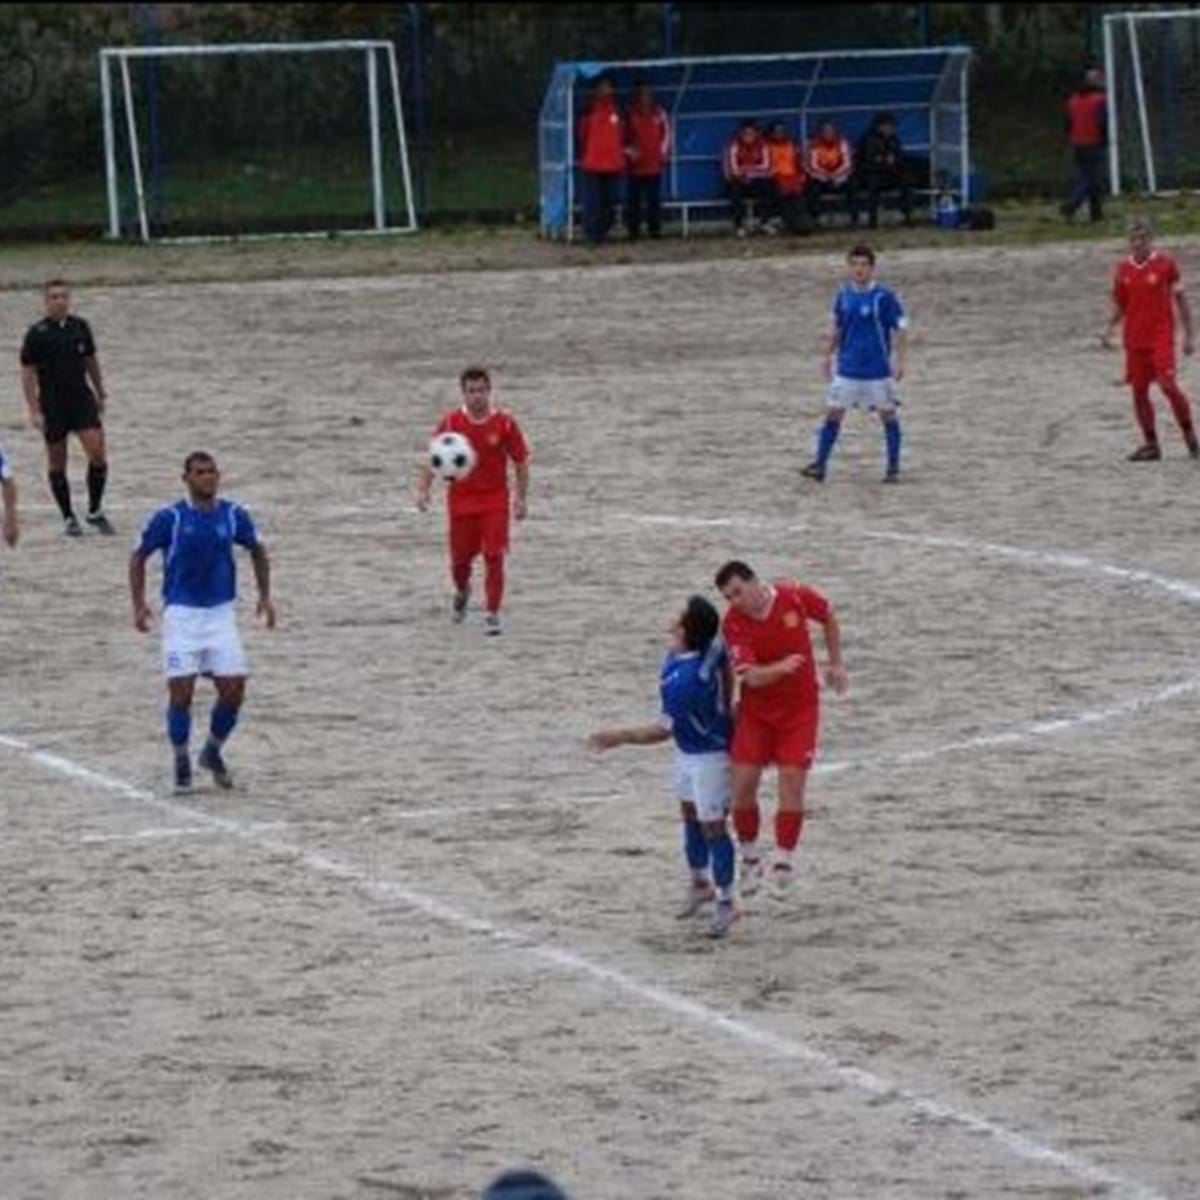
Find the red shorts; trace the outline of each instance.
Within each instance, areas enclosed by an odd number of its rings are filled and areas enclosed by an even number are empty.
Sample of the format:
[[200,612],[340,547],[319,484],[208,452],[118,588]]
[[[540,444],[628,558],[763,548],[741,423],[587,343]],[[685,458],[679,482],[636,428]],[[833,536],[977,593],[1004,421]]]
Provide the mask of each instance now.
[[1176,363],[1173,342],[1163,342],[1152,348],[1136,349],[1126,349],[1126,380],[1135,391],[1146,390],[1156,379],[1173,377],[1176,370]]
[[767,721],[742,711],[737,715],[730,754],[733,765],[794,767],[808,770],[812,765],[815,753],[819,720],[819,704],[815,702],[804,706],[785,723]]
[[469,561],[481,553],[486,557],[497,557],[506,553],[509,546],[509,514],[507,506],[503,509],[475,514],[451,515],[449,525],[450,558],[454,562]]

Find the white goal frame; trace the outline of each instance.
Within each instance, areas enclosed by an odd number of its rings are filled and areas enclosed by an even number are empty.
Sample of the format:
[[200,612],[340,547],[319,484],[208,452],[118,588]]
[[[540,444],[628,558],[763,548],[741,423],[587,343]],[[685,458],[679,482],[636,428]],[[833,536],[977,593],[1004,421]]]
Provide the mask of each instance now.
[[[194,243],[292,238],[410,233],[418,230],[402,106],[395,46],[390,40],[357,40],[330,41],[105,47],[99,53],[108,218],[107,237],[120,238],[119,191],[112,78],[113,65],[119,70],[140,239],[144,244],[151,241],[129,64],[131,59],[197,57],[230,55],[356,52],[364,54],[367,77],[366,100],[369,123],[373,227],[365,228],[225,235],[221,234],[157,238],[164,243]],[[405,225],[388,225],[385,207],[379,57],[384,56],[395,127],[407,217]]]
[[1118,22],[1125,25],[1130,53],[1142,154],[1148,193],[1152,195],[1174,194],[1158,188],[1157,171],[1154,157],[1138,36],[1138,23],[1168,19],[1200,20],[1200,9],[1174,9],[1133,11],[1106,14],[1103,19],[1103,44],[1105,72],[1110,184],[1111,196],[1121,195],[1120,158],[1120,135],[1116,88],[1116,57],[1114,45],[1114,30]]

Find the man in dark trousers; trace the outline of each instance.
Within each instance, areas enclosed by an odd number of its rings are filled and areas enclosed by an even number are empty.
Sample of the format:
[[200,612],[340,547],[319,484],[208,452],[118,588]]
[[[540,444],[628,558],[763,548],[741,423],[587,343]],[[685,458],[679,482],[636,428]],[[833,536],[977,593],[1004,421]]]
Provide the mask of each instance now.
[[43,286],[45,316],[28,330],[20,354],[22,386],[31,424],[43,433],[46,446],[49,484],[64,521],[64,533],[79,538],[84,531],[73,509],[67,475],[67,438],[72,432],[78,437],[88,460],[87,479],[88,499],[87,524],[101,534],[112,535],[115,531],[103,512],[102,503],[107,477],[105,441],[101,419],[107,398],[89,323],[71,313],[71,295],[65,282],[55,278]]
[[1103,73],[1099,68],[1091,67],[1085,73],[1081,86],[1068,97],[1065,107],[1067,136],[1073,152],[1077,171],[1070,198],[1062,204],[1060,211],[1069,221],[1086,198],[1088,203],[1090,220],[1094,223],[1102,220],[1103,174],[1107,135],[1107,106]]
[[667,113],[657,102],[649,85],[638,80],[626,117],[629,169],[627,185],[626,222],[630,239],[637,240],[640,234],[644,208],[648,232],[651,238],[659,238],[661,231],[661,190],[662,176],[670,148],[670,125]]
[[584,233],[594,246],[605,241],[612,227],[620,182],[626,166],[626,145],[625,124],[617,102],[614,86],[608,77],[602,76],[580,121],[580,150],[579,163],[582,175],[582,200]]
[[890,112],[882,112],[875,119],[860,145],[858,163],[862,190],[866,191],[869,228],[877,228],[880,197],[883,192],[897,192],[904,223],[911,224],[912,194],[906,176],[903,148],[898,135],[895,116]]

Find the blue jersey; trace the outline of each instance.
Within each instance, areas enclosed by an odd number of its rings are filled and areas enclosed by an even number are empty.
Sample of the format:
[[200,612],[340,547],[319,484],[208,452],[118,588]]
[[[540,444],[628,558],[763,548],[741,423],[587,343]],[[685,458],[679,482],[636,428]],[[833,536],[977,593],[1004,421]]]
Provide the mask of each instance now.
[[685,754],[715,753],[729,750],[732,734],[732,724],[724,691],[725,648],[718,637],[703,656],[696,652],[667,654],[661,670],[660,687],[664,723],[671,731],[678,749]]
[[876,380],[889,378],[891,374],[890,357],[892,333],[907,326],[904,310],[897,296],[889,288],[873,283],[861,290],[850,282],[839,288],[834,300],[833,313],[837,337],[837,375],[847,379]]
[[209,608],[232,602],[236,596],[236,572],[233,549],[235,543],[252,550],[259,544],[254,522],[243,508],[229,500],[218,500],[211,509],[197,508],[184,499],[157,511],[146,524],[137,543],[137,551],[146,557],[161,549],[164,555],[162,596],[164,605]]

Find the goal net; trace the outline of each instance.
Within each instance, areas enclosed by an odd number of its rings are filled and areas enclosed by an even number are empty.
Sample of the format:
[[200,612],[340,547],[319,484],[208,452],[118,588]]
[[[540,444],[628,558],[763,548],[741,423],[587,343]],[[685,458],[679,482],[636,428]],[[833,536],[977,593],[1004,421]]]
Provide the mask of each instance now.
[[356,41],[105,48],[100,54],[109,236],[170,241],[245,237],[412,232],[416,221],[395,51],[391,41]]
[[1154,194],[1200,187],[1200,9],[1158,12],[1138,11],[1107,15],[1104,20],[1105,65],[1109,96],[1110,139],[1109,148],[1113,195],[1129,192]]

